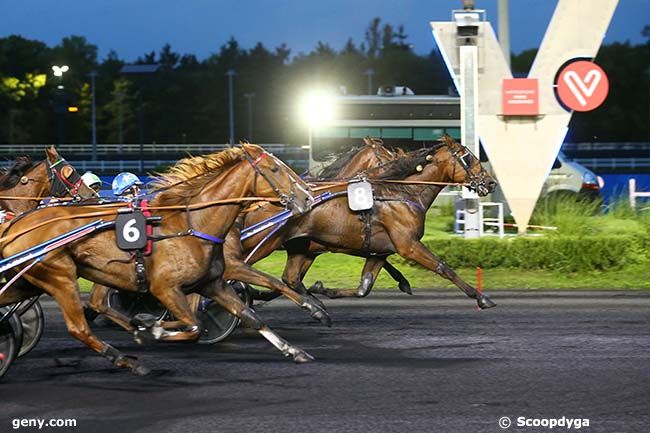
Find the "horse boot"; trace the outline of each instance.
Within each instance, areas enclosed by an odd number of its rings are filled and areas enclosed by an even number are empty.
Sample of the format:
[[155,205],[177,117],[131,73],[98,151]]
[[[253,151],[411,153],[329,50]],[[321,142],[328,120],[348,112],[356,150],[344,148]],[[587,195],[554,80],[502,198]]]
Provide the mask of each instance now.
[[327,309],[324,303],[314,295],[306,288],[302,282],[300,282],[295,288],[296,291],[304,296],[308,296],[312,301],[324,310],[327,311]]
[[366,272],[363,276],[360,284],[358,288],[356,293],[357,297],[366,297],[370,292],[372,288],[374,282],[373,278],[372,273]]
[[154,330],[157,324],[158,319],[153,315],[146,313],[138,313],[131,319],[130,323],[136,329],[133,333],[134,339],[140,346],[146,342],[151,342],[155,340]]
[[489,299],[489,297],[481,293],[479,293],[476,298],[477,303],[480,309],[485,309],[492,308],[496,306],[496,303],[495,303]]
[[122,368],[128,368],[135,374],[139,376],[144,376],[150,373],[150,370],[139,363],[137,357],[126,355],[113,347],[107,344],[102,351],[101,354],[117,367]]

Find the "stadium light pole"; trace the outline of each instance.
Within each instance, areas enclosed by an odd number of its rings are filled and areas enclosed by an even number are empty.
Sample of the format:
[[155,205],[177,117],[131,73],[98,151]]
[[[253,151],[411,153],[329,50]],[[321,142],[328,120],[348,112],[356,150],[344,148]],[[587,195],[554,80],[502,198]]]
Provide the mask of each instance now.
[[253,93],[247,93],[243,95],[247,99],[248,117],[248,137],[247,137],[250,142],[253,142],[253,101],[257,93],[251,92]]
[[64,131],[65,113],[67,109],[66,97],[64,87],[62,83],[64,73],[69,71],[69,66],[65,65],[60,66],[56,65],[52,66],[53,75],[59,78],[59,85],[57,85],[55,96],[55,111],[57,119],[57,145],[62,145],[64,140]]
[[92,160],[95,161],[97,160],[97,141],[96,118],[96,85],[95,87],[96,76],[99,74],[95,71],[92,71],[89,75],[91,79],[91,112],[92,134]]
[[364,73],[364,75],[367,75],[368,79],[367,84],[368,82],[368,95],[372,95],[372,84],[373,78],[372,78],[375,73],[375,72],[372,68],[368,68]]
[[302,99],[300,106],[301,115],[308,127],[308,145],[311,159],[314,129],[320,127],[324,126],[330,123],[334,116],[334,98],[330,95],[324,92],[312,92],[305,95]]
[[233,69],[229,69],[225,74],[228,78],[228,93],[229,115],[229,143],[232,147],[234,144],[235,131],[234,130],[235,126],[234,121],[234,108],[233,85],[233,80],[236,73]]

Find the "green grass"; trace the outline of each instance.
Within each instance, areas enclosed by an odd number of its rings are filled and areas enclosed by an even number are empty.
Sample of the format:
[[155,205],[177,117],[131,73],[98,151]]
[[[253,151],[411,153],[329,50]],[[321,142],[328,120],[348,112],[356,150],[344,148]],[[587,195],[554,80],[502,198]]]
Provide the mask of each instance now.
[[[483,287],[489,289],[650,289],[650,267],[642,265],[633,265],[620,270],[605,272],[592,272],[570,273],[539,270],[504,269],[483,269]],[[359,281],[364,259],[338,254],[324,254],[317,259],[306,276],[305,283],[307,287],[319,280],[323,281],[328,288],[356,288]],[[452,283],[420,267],[399,264],[398,268],[406,276],[413,288],[432,288],[447,289],[455,287]],[[256,268],[273,275],[282,276],[286,255],[283,251],[277,251],[266,259],[256,264]],[[397,285],[387,273],[382,270],[375,286],[376,289],[397,289]],[[477,274],[476,268],[460,268],[455,271],[470,284],[475,285]]]

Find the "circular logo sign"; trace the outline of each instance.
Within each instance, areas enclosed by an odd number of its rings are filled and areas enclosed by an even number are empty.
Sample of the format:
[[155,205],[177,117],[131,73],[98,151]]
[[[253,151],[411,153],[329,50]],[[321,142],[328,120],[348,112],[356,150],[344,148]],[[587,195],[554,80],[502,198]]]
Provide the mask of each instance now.
[[561,104],[572,110],[583,112],[593,110],[601,105],[606,98],[609,90],[609,82],[606,74],[603,69],[593,62],[586,60],[578,60],[566,64],[560,71],[557,76],[556,86],[557,96]]

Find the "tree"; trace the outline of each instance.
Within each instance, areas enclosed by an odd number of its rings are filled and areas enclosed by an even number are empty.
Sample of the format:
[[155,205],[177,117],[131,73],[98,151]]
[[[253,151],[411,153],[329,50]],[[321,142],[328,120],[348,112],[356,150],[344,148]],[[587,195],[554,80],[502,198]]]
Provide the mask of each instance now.
[[365,39],[367,46],[366,53],[368,57],[372,59],[378,55],[381,47],[381,37],[379,27],[381,20],[378,16],[372,20],[367,29],[365,33]]

